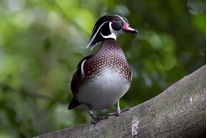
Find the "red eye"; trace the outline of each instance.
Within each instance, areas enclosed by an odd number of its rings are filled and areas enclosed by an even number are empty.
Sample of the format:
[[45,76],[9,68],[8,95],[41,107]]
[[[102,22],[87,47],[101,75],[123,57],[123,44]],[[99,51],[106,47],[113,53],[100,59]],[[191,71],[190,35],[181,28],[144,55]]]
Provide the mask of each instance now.
[[112,28],[117,31],[121,30],[123,26],[123,22],[119,21],[116,21],[112,23]]

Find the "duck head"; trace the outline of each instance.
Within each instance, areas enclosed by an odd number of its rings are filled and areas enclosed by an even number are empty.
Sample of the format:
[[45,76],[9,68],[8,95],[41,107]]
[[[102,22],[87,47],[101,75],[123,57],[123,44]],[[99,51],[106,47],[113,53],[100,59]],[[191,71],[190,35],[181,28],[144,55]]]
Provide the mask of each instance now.
[[111,15],[106,15],[100,18],[96,23],[93,29],[89,43],[87,46],[87,48],[93,49],[98,43],[98,42],[102,41],[106,39],[112,39],[116,40],[117,36],[125,32],[128,33],[137,33],[138,31],[130,27],[130,26],[126,18],[120,16],[115,14],[109,14]]

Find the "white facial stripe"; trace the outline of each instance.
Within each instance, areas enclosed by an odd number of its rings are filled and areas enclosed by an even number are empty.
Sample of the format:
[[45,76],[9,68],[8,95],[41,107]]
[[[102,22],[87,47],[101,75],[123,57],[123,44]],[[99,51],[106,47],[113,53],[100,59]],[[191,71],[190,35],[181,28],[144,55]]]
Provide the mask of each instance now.
[[103,38],[112,38],[116,40],[117,36],[121,34],[122,32],[122,30],[118,31],[114,30],[111,25],[113,23],[111,22],[110,21],[109,26],[111,34],[106,36],[101,33],[100,33]]
[[125,21],[124,20],[121,16],[117,15],[123,22],[127,22]]
[[[104,36],[100,31],[100,35],[101,34],[103,38],[112,38],[116,40],[117,36],[123,32],[121,30],[119,31],[114,30],[111,26],[112,23],[110,22],[109,26],[111,34],[107,36]],[[108,22],[107,20],[106,22],[102,23],[95,33],[95,35],[94,32],[96,28],[94,28],[93,32],[92,30],[92,35],[93,33],[94,34],[92,38],[89,43],[86,47],[87,48],[91,47],[90,48],[91,51],[96,45],[96,44],[92,46],[90,46],[91,44],[94,40],[99,31],[104,24]],[[117,15],[115,16],[118,16],[123,22],[127,22],[125,21],[124,20],[121,16]]]
[[[86,48],[89,48],[91,43],[92,43],[97,34],[102,26],[106,23],[107,23],[107,21],[102,24],[101,25],[98,29],[93,36],[91,40],[87,46]],[[90,48],[92,49],[91,50],[95,47],[94,46]]]
[[83,68],[85,61],[88,59],[85,59],[81,64],[81,75],[85,77],[84,66]]
[[103,38],[112,38],[116,40],[117,35],[116,37],[115,33],[113,33],[113,30],[111,26],[112,23],[110,21],[109,26],[111,34],[106,36],[101,33],[100,33]]

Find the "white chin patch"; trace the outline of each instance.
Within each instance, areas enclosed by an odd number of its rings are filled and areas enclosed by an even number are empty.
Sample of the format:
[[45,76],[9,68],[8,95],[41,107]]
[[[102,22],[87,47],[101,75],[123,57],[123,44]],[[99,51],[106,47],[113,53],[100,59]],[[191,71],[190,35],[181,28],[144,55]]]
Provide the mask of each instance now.
[[120,73],[114,70],[105,70],[101,75],[94,79],[90,81],[80,88],[77,96],[78,100],[82,103],[87,103],[91,105],[93,109],[105,109],[110,107],[116,103],[128,90],[130,86],[130,82],[123,77]]

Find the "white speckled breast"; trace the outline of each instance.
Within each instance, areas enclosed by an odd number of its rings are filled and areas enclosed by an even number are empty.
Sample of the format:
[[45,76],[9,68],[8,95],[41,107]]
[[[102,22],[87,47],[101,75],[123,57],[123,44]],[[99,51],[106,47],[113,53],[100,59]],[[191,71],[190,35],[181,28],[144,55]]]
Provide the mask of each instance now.
[[123,77],[130,81],[131,81],[132,73],[130,68],[128,64],[125,56],[122,50],[119,45],[116,44],[115,40],[111,39],[104,41],[100,49],[97,54],[96,54],[91,58],[86,61],[84,65],[84,73],[87,80],[89,80],[95,77],[100,75],[103,71],[103,70],[108,69],[115,70],[121,74],[123,75]]
[[83,75],[83,79],[85,83],[81,86],[80,87],[78,91],[77,98],[78,99],[80,103],[85,103],[90,104],[93,108],[98,109],[102,109],[107,108],[115,104],[128,90],[130,86],[132,78],[132,73],[124,54],[121,48],[116,44],[115,40],[111,39],[108,39],[103,42],[101,47],[97,54],[94,55],[90,58],[84,61],[81,65],[81,71]]

